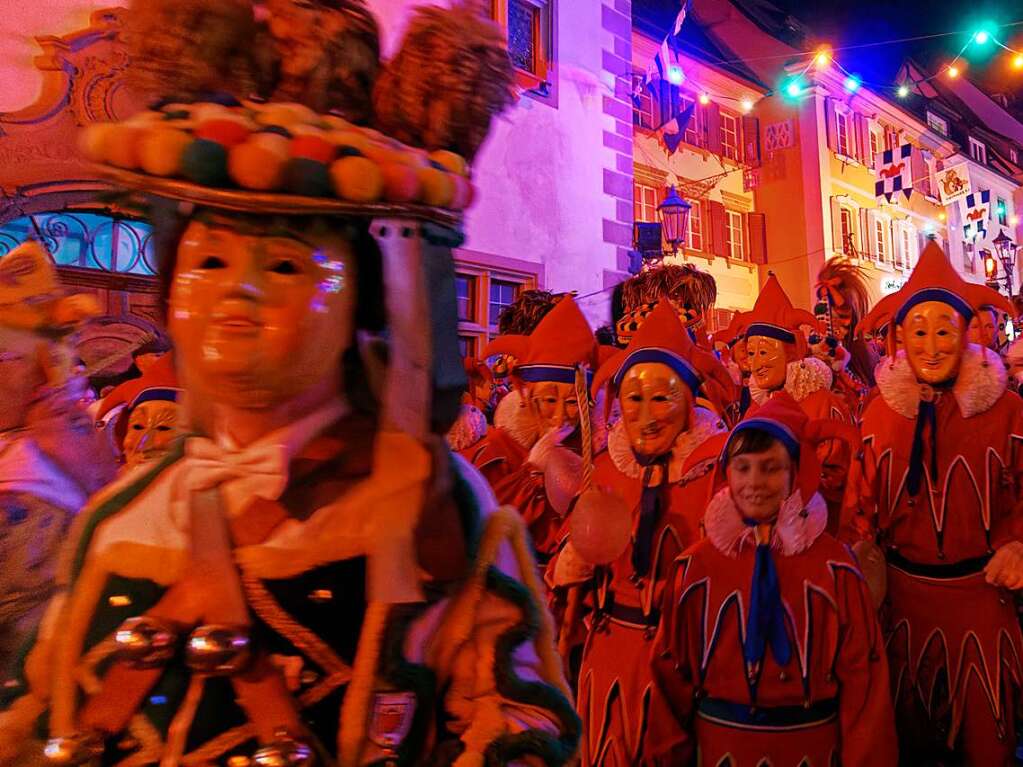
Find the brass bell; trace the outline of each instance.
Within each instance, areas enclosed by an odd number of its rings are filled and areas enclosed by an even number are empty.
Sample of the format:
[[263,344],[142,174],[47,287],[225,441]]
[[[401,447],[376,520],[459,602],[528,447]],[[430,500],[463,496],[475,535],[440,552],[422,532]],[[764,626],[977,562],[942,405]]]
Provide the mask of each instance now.
[[246,627],[217,624],[208,624],[197,627],[190,635],[185,648],[186,664],[197,673],[213,676],[223,676],[237,673],[245,667],[251,656],[249,631]]
[[46,761],[55,767],[75,767],[88,764],[102,755],[104,750],[103,739],[95,732],[77,733],[67,737],[54,737],[47,741],[43,751]]
[[115,635],[118,657],[137,668],[152,668],[162,666],[174,656],[179,634],[166,622],[151,616],[140,616],[126,619],[117,630]]
[[278,739],[271,744],[257,750],[253,756],[253,763],[258,767],[311,767],[315,761],[313,753],[309,745],[303,741],[293,738],[284,731],[278,731],[276,735]]

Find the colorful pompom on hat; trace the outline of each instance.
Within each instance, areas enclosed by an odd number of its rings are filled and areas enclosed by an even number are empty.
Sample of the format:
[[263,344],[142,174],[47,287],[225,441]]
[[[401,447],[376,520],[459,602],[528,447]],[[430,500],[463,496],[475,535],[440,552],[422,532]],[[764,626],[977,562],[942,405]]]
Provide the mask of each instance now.
[[[155,105],[121,122],[89,125],[81,134],[80,148],[105,177],[123,188],[198,205],[238,212],[378,217],[398,215],[452,225],[475,196],[468,168],[494,117],[514,100],[514,77],[500,28],[465,0],[450,8],[421,8],[412,16],[401,48],[390,62],[381,62],[378,24],[362,0],[296,2],[285,0],[135,0],[123,34],[132,64],[128,71],[128,85]],[[437,82],[457,83],[459,87],[437,88]]]
[[[1013,316],[1017,313],[1008,299],[993,289],[963,280],[951,265],[946,255],[936,243],[932,241],[922,251],[919,260],[905,285],[899,290],[882,298],[860,322],[856,330],[857,334],[872,334],[888,324],[900,325],[913,307],[924,302],[937,301],[950,306],[968,322],[982,306],[992,306]],[[889,332],[887,341],[890,355],[894,359],[895,347],[895,333]]]
[[594,394],[607,383],[615,392],[625,374],[635,364],[654,362],[666,365],[677,373],[687,385],[695,398],[707,379],[713,379],[729,390],[734,386],[723,366],[713,355],[697,347],[682,324],[672,304],[667,300],[660,300],[650,311],[626,348],[616,353],[602,365],[596,374],[593,383]]
[[799,329],[803,326],[809,326],[819,330],[819,324],[814,315],[807,311],[795,308],[775,275],[771,273],[760,292],[754,307],[742,315],[742,329],[746,337],[765,336],[790,344],[795,344],[797,348],[797,356],[805,356],[806,350],[805,340]]
[[499,336],[490,342],[481,354],[485,358],[498,354],[505,354],[516,358],[512,375],[524,382],[548,381],[574,384],[576,368],[585,367],[591,372],[597,368],[604,353],[579,307],[571,296],[564,296],[545,316],[530,335],[509,335]]

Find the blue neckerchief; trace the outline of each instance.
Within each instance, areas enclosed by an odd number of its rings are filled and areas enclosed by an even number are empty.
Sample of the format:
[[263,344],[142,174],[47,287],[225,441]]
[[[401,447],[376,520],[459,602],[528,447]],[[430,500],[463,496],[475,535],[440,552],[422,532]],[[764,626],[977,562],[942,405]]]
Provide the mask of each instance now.
[[912,497],[916,496],[920,489],[923,476],[924,429],[929,423],[930,429],[931,453],[930,457],[932,482],[937,480],[936,413],[936,407],[934,402],[920,399],[914,432],[906,484],[907,490]]
[[[641,577],[646,576],[650,569],[652,553],[654,533],[664,505],[663,500],[664,491],[668,483],[668,465],[671,453],[652,459],[642,460],[637,455],[637,461],[646,467],[643,476],[643,487],[640,506],[640,514],[631,559],[634,574]],[[652,486],[648,486],[653,471],[658,465],[662,471],[659,484]]]
[[[750,600],[744,648],[744,655],[748,666],[759,666],[764,659],[768,642],[777,663],[783,667],[789,662],[791,655],[791,645],[785,626],[784,612],[780,592],[780,585],[769,542],[757,544],[750,594]],[[746,525],[754,527],[759,523],[744,519]]]

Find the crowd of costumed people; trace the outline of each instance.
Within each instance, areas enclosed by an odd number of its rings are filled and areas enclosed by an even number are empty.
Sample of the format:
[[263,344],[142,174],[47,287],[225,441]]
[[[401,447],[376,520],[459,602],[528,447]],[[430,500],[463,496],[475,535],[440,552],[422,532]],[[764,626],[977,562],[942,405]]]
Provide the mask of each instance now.
[[811,296],[790,296],[768,271],[753,308],[711,333],[715,280],[688,263],[651,265],[613,290],[610,324],[594,330],[572,294],[526,290],[500,315],[499,332],[474,360],[458,358],[452,251],[462,243],[461,212],[472,199],[472,158],[515,91],[502,33],[470,3],[416,11],[393,58],[381,61],[376,21],[361,3],[149,0],[126,15],[132,83],[154,106],[124,121],[86,128],[82,148],[128,206],[139,206],[155,225],[166,335],[133,351],[132,377],[100,392],[75,355],[80,331],[100,310],[90,295],[69,295],[42,243],[27,241],[0,260],[0,765],[306,767],[317,765],[763,766],[1012,765],[1016,757],[1023,646],[1016,592],[1023,589],[1023,344],[1005,338],[1016,308],[993,289],[964,281],[932,240],[902,288],[874,302],[855,263],[826,261]]

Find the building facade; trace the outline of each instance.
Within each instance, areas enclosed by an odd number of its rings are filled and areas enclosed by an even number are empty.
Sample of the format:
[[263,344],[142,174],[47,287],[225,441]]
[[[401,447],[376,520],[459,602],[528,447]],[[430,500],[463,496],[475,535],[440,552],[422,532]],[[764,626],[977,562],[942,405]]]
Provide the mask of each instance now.
[[[633,62],[635,79],[633,158],[634,217],[636,222],[658,222],[657,208],[671,186],[691,205],[688,229],[680,254],[663,257],[665,262],[687,262],[713,275],[719,289],[714,314],[707,319],[711,330],[726,326],[733,312],[752,309],[761,283],[760,266],[767,261],[764,214],[755,208],[753,187],[760,162],[760,122],[751,112],[767,90],[759,83],[699,58],[690,46],[683,43],[678,54],[679,84],[663,79],[645,84],[645,72],[657,53],[666,30],[647,18],[637,17],[633,32]],[[673,152],[663,133],[676,130],[679,114],[685,122],[680,142]],[[684,39],[699,34],[694,21],[686,20]]]

